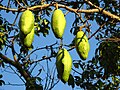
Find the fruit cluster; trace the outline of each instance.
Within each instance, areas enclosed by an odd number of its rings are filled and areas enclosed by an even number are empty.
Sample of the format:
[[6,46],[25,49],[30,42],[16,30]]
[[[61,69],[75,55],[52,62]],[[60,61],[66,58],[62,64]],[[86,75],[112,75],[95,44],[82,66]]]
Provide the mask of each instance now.
[[[34,37],[34,16],[31,11],[27,10],[23,12],[21,16],[19,21],[20,33],[21,43],[22,41],[23,45],[27,47],[28,48],[30,48],[32,44]],[[58,73],[58,77],[65,83],[68,82],[72,66],[72,59],[69,53],[65,48],[61,48],[58,52],[56,58],[56,65]],[[58,9],[55,9],[52,15],[51,22],[51,24],[52,30],[56,38],[61,39],[62,39],[66,25],[66,21],[65,17],[63,13],[60,9],[56,8]],[[74,38],[75,42],[76,50],[81,59],[86,60],[88,56],[89,48],[90,48],[87,36],[85,34],[82,30],[79,30],[76,35],[75,40]]]
[[32,44],[34,37],[34,16],[30,10],[27,10],[23,12],[20,18],[19,22],[20,32],[20,36],[22,44],[28,48],[30,48]]
[[[59,50],[56,58],[56,65],[58,73],[58,77],[65,83],[68,82],[69,76],[70,76],[70,72],[72,67],[72,60],[70,55],[68,51],[64,48],[63,48]],[[54,10],[51,21],[51,24],[53,32],[56,38],[61,39],[62,39],[62,35],[63,36],[66,25],[66,21],[64,15],[60,9],[55,9],[57,10]],[[82,30],[79,30],[76,35],[75,40],[76,51],[77,51],[81,59],[86,60],[88,56],[88,53],[90,48],[87,36],[85,34]]]

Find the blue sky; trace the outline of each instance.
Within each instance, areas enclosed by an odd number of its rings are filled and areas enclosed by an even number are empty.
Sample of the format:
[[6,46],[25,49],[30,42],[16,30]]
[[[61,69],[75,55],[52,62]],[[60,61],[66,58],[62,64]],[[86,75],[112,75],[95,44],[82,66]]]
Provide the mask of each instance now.
[[[36,47],[43,47],[47,45],[51,45],[49,44],[54,43],[57,41],[59,42],[59,40],[55,38],[55,37],[51,29],[50,28],[49,35],[47,37],[43,37],[41,33],[41,36],[39,37],[35,36],[33,44]],[[72,24],[74,20],[74,14],[72,13],[68,13],[66,17],[67,24],[66,27],[65,32],[63,38],[63,44],[70,44],[74,37],[70,32],[70,30],[72,26]],[[11,73],[7,73],[4,71],[1,72],[1,69],[0,72],[1,74],[2,72],[4,76],[3,78],[6,82],[7,83],[12,83],[19,84],[17,83],[22,84],[24,83],[19,79],[20,78],[16,75]],[[90,46],[90,50],[89,55],[87,60],[93,59],[92,58],[94,55],[94,51],[97,46],[96,44],[97,42],[94,38],[94,37],[89,40]],[[0,86],[0,90],[23,90],[26,88],[23,86],[14,86],[6,85],[1,87]],[[62,90],[60,89],[67,90],[72,90],[72,88],[66,84],[64,84],[60,81],[52,90]],[[3,17],[4,17],[12,23],[13,23],[14,19],[15,19],[15,15],[14,15],[10,13],[6,13],[3,11],[0,12],[1,13]],[[49,55],[49,52],[48,52],[44,50],[43,51],[37,52],[33,55],[32,54],[31,58],[35,58],[36,56],[36,54],[38,54],[38,58],[42,58],[40,57],[44,55]],[[71,51],[70,50],[70,54],[73,60],[77,59],[81,59],[80,58],[77,53],[75,49]],[[91,22],[92,23],[90,24],[94,26],[91,26],[91,30],[93,34],[94,32],[94,31],[98,29],[97,24],[95,22]],[[48,63],[55,68],[55,59],[52,59],[52,60],[53,61]],[[46,62],[43,61],[39,64],[42,65],[45,67],[46,67]],[[8,52],[8,57],[12,58],[12,56],[9,52],[11,51],[9,49]],[[34,72],[33,74],[35,75],[37,70],[39,69],[39,65]],[[40,77],[44,77],[44,73],[45,73],[44,71],[43,74],[40,75]],[[18,48],[18,46],[15,46],[17,51],[19,51]],[[18,23],[19,18],[18,18],[16,23]],[[11,70],[6,69],[6,71],[10,71]],[[76,88],[73,90],[77,90],[77,88]],[[51,16],[49,19],[50,21]],[[40,67],[41,69],[41,66]]]

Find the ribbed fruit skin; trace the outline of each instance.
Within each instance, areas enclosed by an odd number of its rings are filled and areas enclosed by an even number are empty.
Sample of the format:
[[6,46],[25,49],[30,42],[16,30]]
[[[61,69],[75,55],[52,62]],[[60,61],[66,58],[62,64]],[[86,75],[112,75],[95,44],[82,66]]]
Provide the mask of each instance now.
[[33,28],[30,33],[25,36],[23,43],[26,47],[30,48],[34,39],[34,28]]
[[63,13],[60,9],[56,9],[56,11],[55,9],[52,15],[51,24],[51,25],[53,32],[56,38],[61,39],[63,36],[66,25],[66,20]]
[[23,12],[20,17],[19,23],[20,31],[24,34],[26,35],[30,33],[34,26],[34,17],[33,13],[29,10],[27,10]]
[[87,37],[82,30],[80,31],[78,31],[75,38],[75,42],[76,50],[79,55],[81,59],[86,60],[87,59],[90,48],[89,42]]
[[63,48],[59,50],[57,54],[56,61],[56,65],[58,73],[58,75],[62,82],[66,83],[66,81],[67,83],[70,75],[70,74],[72,66],[72,59],[68,51],[64,48]]

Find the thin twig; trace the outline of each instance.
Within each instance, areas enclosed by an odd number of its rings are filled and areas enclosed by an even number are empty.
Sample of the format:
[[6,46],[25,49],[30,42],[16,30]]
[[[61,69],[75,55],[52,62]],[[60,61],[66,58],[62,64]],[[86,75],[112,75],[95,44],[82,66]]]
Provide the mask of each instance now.
[[55,84],[54,82],[54,85],[48,90],[50,90],[56,85],[57,85],[60,80],[57,80]]
[[27,0],[22,0],[23,4],[26,6],[28,6]]
[[50,85],[51,78],[50,74],[50,70],[48,62],[48,59],[46,62],[47,66],[46,64],[47,70],[47,78],[46,76],[47,80],[46,90],[48,90],[48,89]]
[[45,57],[41,59],[32,61],[29,63],[31,64],[40,62],[44,60],[51,60],[49,59],[55,56],[48,56],[50,57]]
[[57,42],[56,42],[52,44],[51,45],[39,48],[38,48],[34,50],[28,55],[27,54],[26,59],[30,57],[30,55],[39,50],[48,48],[53,46],[57,44]]
[[17,12],[17,14],[13,23],[11,26],[14,26],[19,15],[19,12]]
[[[53,88],[54,84],[55,75],[57,75],[55,73],[56,72],[56,68],[54,64],[53,68],[52,68],[52,73],[51,74],[53,74],[51,76],[52,77],[50,88],[49,90]],[[53,75],[53,76],[52,76]]]
[[6,85],[17,86],[24,86],[26,84],[15,84],[7,83],[9,84],[4,84]]
[[120,38],[100,38],[100,40],[108,42],[120,42]]
[[37,65],[37,63],[35,63],[35,64],[32,68],[31,70],[30,68],[30,72],[31,74]]
[[73,71],[81,75],[83,75],[77,71],[76,70],[72,68]]
[[63,15],[65,16],[70,12],[68,11]]
[[87,38],[90,39],[95,35],[95,34],[101,30],[102,27],[103,29],[103,27],[106,23],[106,22],[102,24],[90,37]]
[[15,1],[17,2],[19,6],[23,7],[18,0]]
[[10,0],[8,0],[8,3],[7,8],[11,7],[10,6]]
[[13,56],[15,63],[17,60],[16,53],[14,47],[14,37],[11,42],[12,42],[12,46],[11,47]]
[[15,74],[25,83],[24,79],[21,77],[10,65],[10,67]]

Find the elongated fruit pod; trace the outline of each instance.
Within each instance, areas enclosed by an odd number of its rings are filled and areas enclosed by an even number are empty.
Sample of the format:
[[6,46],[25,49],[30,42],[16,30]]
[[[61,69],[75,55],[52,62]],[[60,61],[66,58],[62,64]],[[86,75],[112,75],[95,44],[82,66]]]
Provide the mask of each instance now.
[[61,39],[64,33],[64,32],[66,25],[66,20],[63,13],[60,9],[55,9],[57,10],[54,10],[51,21],[51,26],[54,34],[56,38]]
[[34,26],[34,16],[31,11],[27,10],[25,11],[24,11],[20,17],[19,24],[20,30],[23,34],[28,35],[26,34],[30,33]]
[[31,32],[25,36],[23,43],[26,47],[30,48],[34,39],[34,27]]
[[72,66],[72,59],[68,51],[64,48],[63,48],[59,50],[57,54],[56,60],[56,64],[58,75],[58,76],[61,80],[63,83],[69,82],[68,81],[70,74]]
[[86,60],[87,59],[90,48],[89,42],[87,37],[83,31],[81,30],[82,31],[78,31],[75,38],[75,42],[76,50],[79,55],[81,59]]

